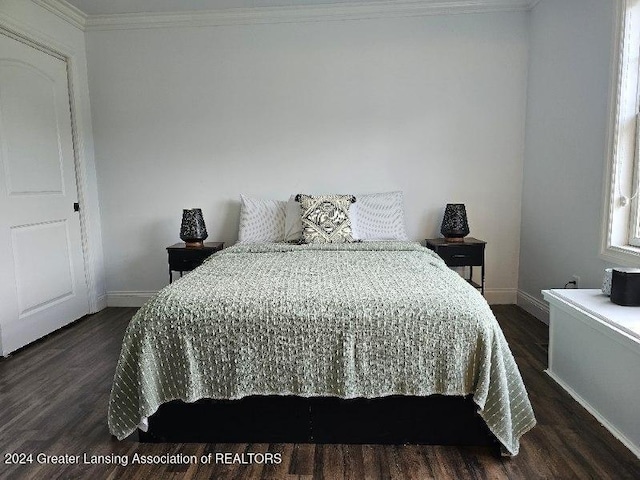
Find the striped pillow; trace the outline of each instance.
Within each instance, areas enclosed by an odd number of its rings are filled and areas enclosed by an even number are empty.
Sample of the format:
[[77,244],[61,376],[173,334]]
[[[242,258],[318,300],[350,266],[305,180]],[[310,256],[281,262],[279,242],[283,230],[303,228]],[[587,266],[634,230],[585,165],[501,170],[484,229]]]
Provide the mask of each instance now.
[[239,228],[238,243],[253,243],[280,242],[284,240],[285,230],[285,210],[286,202],[273,200],[264,200],[240,195],[241,199],[240,224]]
[[407,240],[404,216],[403,195],[401,191],[393,192],[358,195],[357,201],[352,207],[350,213],[352,224],[353,237],[358,240],[367,241],[393,240],[402,241]]

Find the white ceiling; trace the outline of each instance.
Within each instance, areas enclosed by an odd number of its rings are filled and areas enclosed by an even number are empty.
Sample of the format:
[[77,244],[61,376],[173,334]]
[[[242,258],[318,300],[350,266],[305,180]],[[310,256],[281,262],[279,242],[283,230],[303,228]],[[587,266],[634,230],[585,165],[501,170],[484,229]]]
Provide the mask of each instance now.
[[117,14],[146,13],[209,11],[220,9],[262,7],[287,6],[285,7],[312,5],[343,4],[354,3],[358,4],[367,3],[377,3],[360,0],[107,0],[65,0],[69,3],[88,15]]

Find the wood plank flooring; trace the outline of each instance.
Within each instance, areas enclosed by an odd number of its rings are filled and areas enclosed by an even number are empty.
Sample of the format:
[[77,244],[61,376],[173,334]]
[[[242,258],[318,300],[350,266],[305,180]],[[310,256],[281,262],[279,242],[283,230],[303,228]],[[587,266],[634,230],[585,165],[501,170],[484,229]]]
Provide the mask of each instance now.
[[[276,444],[140,444],[133,438],[120,442],[109,436],[106,419],[108,397],[124,331],[135,309],[110,308],[82,320],[0,361],[0,478],[31,479],[73,478],[112,479],[363,479],[640,479],[640,461],[545,374],[548,336],[547,327],[515,306],[494,306],[494,311],[505,333],[521,371],[537,416],[538,425],[523,437],[520,455],[514,458],[497,458],[490,448],[476,447]],[[241,454],[269,452],[282,455],[280,464],[239,464],[133,465],[39,464],[36,455],[126,455],[130,463],[133,455],[204,455],[220,453]],[[5,455],[10,452],[33,454],[32,464],[7,466]]]

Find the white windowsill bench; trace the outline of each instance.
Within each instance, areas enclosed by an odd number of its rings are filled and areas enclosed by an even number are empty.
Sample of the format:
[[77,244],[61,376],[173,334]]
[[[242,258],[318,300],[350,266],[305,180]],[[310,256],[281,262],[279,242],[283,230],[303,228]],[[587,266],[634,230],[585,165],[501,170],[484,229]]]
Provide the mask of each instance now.
[[640,458],[640,307],[624,307],[613,304],[600,290],[584,289],[543,290],[543,296],[550,306],[549,353],[547,374],[551,377],[604,425],[615,436]]

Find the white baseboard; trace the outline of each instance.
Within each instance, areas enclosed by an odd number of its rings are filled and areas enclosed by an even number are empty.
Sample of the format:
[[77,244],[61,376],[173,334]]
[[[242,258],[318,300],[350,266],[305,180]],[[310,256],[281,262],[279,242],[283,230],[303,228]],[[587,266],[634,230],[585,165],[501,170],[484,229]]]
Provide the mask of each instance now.
[[614,426],[605,418],[592,406],[561,379],[558,377],[551,371],[547,369],[545,372],[551,378],[568,393],[576,401],[582,406],[604,426],[609,432],[629,449],[636,457],[640,458],[640,446],[635,444]]
[[99,296],[98,296],[96,300],[96,308],[95,312],[91,312],[91,313],[95,313],[100,311],[107,307],[108,305],[107,298],[107,294],[103,294]]
[[110,292],[107,292],[107,298],[106,302],[108,307],[140,307],[157,292],[151,291],[114,291]]
[[493,305],[516,304],[517,289],[508,289],[504,288],[502,289],[485,289],[485,298],[489,304]]
[[544,302],[521,290],[518,290],[516,304],[529,313],[547,325],[549,325],[549,306]]

